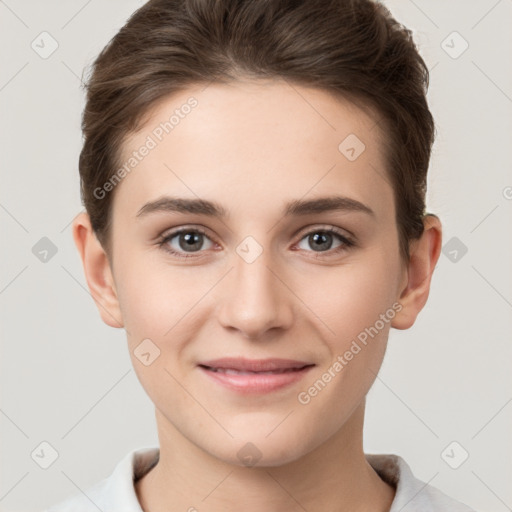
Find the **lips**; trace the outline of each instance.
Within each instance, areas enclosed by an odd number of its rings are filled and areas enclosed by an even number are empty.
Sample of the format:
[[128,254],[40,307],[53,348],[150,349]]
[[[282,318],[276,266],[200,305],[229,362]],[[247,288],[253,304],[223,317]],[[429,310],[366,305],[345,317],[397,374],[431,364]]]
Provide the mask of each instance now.
[[313,364],[311,363],[287,359],[269,359],[251,360],[243,358],[223,358],[200,363],[200,366],[206,367],[214,371],[230,371],[238,373],[279,373],[298,370]]
[[266,393],[283,388],[297,382],[315,365],[304,361],[285,359],[271,359],[251,360],[243,358],[225,358],[201,362],[198,366],[202,372],[215,382],[232,391],[245,394],[254,393]]

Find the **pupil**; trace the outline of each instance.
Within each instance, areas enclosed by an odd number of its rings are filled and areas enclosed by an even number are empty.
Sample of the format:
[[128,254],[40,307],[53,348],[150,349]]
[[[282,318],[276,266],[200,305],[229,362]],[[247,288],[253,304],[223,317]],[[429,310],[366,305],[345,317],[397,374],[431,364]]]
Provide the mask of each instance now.
[[[321,233],[323,234],[314,233],[316,234],[310,236],[311,239],[316,243],[320,242],[320,246],[324,245],[328,245],[325,247],[320,247],[317,245],[321,250],[327,250],[331,247],[332,243],[332,238],[330,241],[329,239],[330,235],[326,233]],[[329,240],[330,244],[326,242],[326,239]]]
[[[199,249],[201,244],[199,241],[201,236],[203,236],[199,233],[193,233],[189,232],[182,235],[182,237],[180,241],[180,245],[182,249]],[[181,240],[185,240],[185,244],[181,244]],[[196,245],[199,247],[194,247]]]

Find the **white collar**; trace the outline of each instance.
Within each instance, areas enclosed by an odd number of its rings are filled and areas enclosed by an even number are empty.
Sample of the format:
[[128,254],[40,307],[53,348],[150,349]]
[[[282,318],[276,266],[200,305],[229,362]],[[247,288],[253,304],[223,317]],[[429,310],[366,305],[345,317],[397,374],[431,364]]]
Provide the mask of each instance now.
[[[158,460],[159,447],[147,446],[129,452],[117,465],[111,475],[96,484],[80,495],[72,497],[50,508],[46,512],[119,512],[143,512],[135,492],[134,481],[149,471]],[[475,512],[474,510],[451,498],[434,487],[416,478],[413,474],[410,467],[400,456],[392,454],[365,454],[366,459],[384,481],[396,488],[395,497],[389,512],[436,512],[447,510],[451,512]]]

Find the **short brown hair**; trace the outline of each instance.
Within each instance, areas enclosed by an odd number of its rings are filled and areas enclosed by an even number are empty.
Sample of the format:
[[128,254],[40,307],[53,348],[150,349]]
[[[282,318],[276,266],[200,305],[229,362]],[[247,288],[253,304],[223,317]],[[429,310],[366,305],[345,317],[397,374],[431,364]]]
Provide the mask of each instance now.
[[280,78],[300,85],[311,86],[335,93],[375,112],[383,135],[387,177],[393,186],[401,256],[407,261],[409,257],[409,242],[420,237],[424,228],[426,181],[431,151],[435,135],[434,121],[427,104],[426,95],[429,79],[428,68],[416,49],[411,32],[395,20],[383,5],[371,0],[150,0],[135,12],[94,61],[91,75],[86,85],[87,97],[82,119],[84,142],[79,161],[82,200],[91,220],[93,230],[106,251],[110,252],[110,221],[114,190],[100,200],[94,192],[109,179],[120,165],[121,148],[126,136],[138,129],[144,116],[157,101],[188,86],[215,81],[224,82],[243,77],[256,78]]

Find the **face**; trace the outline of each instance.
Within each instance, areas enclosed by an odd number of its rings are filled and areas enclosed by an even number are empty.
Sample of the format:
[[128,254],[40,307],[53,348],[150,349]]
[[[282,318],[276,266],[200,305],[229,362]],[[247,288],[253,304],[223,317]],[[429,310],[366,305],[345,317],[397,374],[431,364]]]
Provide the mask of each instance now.
[[[360,109],[323,91],[273,81],[192,87],[159,103],[139,131],[124,142],[122,159],[125,163],[137,150],[141,159],[116,187],[112,220],[112,273],[132,360],[140,382],[156,407],[160,433],[177,433],[206,452],[232,464],[243,464],[244,450],[252,451],[262,465],[281,465],[309,453],[343,428],[370,388],[384,356],[389,329],[398,310],[404,272],[400,257],[392,187],[386,179],[379,125]],[[171,130],[165,123],[177,109]]]

